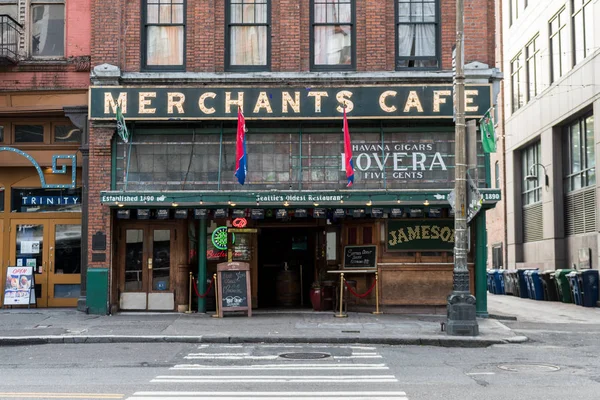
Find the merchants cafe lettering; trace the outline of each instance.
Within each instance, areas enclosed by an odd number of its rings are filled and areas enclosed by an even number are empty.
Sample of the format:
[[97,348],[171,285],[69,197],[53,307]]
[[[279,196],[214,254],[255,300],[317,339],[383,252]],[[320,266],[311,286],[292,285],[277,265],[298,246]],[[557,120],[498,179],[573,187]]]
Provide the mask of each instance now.
[[[415,86],[400,85],[396,86],[364,86],[337,88],[327,87],[279,88],[241,88],[147,87],[91,87],[90,118],[98,120],[115,118],[117,106],[121,106],[125,118],[139,120],[232,119],[237,117],[238,106],[242,108],[247,119],[299,119],[310,118],[325,119],[340,118],[345,108],[348,118],[453,118],[452,85]],[[491,106],[491,85],[469,85],[465,91],[466,115],[473,118],[482,116]]]

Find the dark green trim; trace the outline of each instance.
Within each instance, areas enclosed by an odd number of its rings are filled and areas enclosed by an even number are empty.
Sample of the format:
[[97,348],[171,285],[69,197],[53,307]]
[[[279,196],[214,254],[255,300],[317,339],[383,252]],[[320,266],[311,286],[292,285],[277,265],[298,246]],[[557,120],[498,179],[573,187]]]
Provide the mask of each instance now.
[[[229,201],[236,203],[237,207],[255,207],[257,199],[262,206],[280,207],[285,200],[290,203],[290,207],[301,206],[312,206],[315,201],[322,207],[344,207],[354,206],[365,207],[367,201],[371,200],[374,207],[388,206],[393,207],[398,207],[397,200],[402,202],[399,206],[414,205],[420,205],[427,199],[432,207],[448,205],[447,196],[451,189],[429,190],[361,190],[346,189],[342,190],[291,190],[269,191],[264,190],[250,191],[165,191],[161,192],[153,191],[131,191],[127,192],[113,191],[101,191],[101,203],[111,206],[115,206],[119,203],[126,205],[161,206],[169,206],[173,203],[177,203],[181,206],[203,208],[228,206]],[[493,207],[501,198],[499,189],[483,189],[479,189],[484,197],[484,208]],[[202,199],[204,205],[199,205]],[[343,206],[339,201],[344,200]]]
[[475,284],[476,312],[478,317],[488,317],[487,302],[487,241],[486,218],[486,213],[484,211],[479,213],[475,220],[476,235],[475,262]]

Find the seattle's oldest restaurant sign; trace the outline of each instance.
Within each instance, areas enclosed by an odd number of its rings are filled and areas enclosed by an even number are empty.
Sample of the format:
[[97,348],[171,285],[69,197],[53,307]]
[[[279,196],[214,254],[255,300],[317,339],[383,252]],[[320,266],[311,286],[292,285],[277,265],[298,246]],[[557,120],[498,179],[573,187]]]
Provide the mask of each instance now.
[[[238,104],[242,108],[247,119],[271,119],[340,118],[345,104],[348,118],[453,118],[453,98],[452,85],[400,85],[395,86],[302,87],[257,87],[253,88],[225,87],[92,87],[90,95],[90,119],[115,119],[117,105],[121,104],[122,110],[126,119],[142,120],[213,119],[236,119]],[[466,85],[466,115],[472,117],[482,116],[491,106],[491,85]]]

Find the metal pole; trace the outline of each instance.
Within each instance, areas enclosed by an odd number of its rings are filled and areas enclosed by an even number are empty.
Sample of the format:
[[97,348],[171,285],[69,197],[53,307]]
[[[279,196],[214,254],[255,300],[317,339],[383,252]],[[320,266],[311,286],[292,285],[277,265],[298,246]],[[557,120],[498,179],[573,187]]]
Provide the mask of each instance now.
[[372,313],[374,314],[380,314],[384,313],[380,311],[379,308],[379,286],[378,273],[376,270],[375,275],[376,284],[375,282],[376,297],[376,311]]
[[456,21],[455,88],[455,94],[454,98],[456,114],[455,119],[455,241],[454,255],[453,291],[448,297],[447,309],[448,315],[447,334],[452,335],[474,336],[478,335],[478,325],[476,319],[476,312],[475,297],[470,293],[469,282],[467,238],[467,188],[466,171],[467,173],[465,122],[465,84],[463,50],[464,36],[464,0],[456,0]]
[[338,318],[342,318],[347,317],[347,314],[343,314],[343,308],[344,294],[343,296],[344,290],[344,274],[343,271],[340,275],[340,287],[339,308],[339,314],[335,314],[334,316]]
[[219,310],[219,299],[217,283],[217,273],[213,274],[213,278],[215,294],[215,314],[211,317],[218,318],[220,317]]
[[191,272],[189,272],[189,296],[188,311],[185,312],[187,313],[191,313],[192,311],[192,285],[193,273]]

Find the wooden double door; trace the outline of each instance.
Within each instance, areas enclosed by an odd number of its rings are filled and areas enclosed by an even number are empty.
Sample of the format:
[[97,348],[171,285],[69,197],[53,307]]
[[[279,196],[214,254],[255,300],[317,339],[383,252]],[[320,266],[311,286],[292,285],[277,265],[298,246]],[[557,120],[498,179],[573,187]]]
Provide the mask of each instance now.
[[13,266],[33,266],[34,273],[36,302],[38,307],[77,307],[77,301],[80,296],[81,272],[81,241],[82,235],[80,219],[11,219],[9,232],[10,236],[10,243],[9,264]]
[[121,223],[118,228],[117,253],[119,300],[119,308],[123,310],[151,310],[172,311],[175,307],[175,300],[174,296],[176,281],[175,276],[177,255],[176,236],[177,232],[175,224],[151,224],[133,221],[126,223]]

